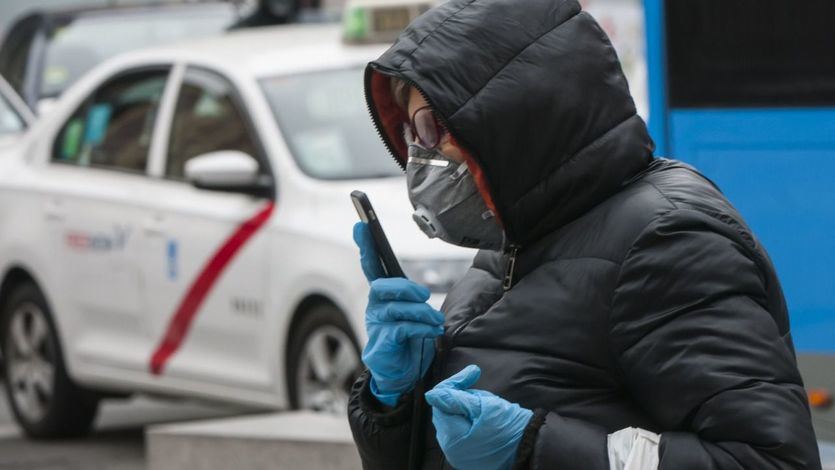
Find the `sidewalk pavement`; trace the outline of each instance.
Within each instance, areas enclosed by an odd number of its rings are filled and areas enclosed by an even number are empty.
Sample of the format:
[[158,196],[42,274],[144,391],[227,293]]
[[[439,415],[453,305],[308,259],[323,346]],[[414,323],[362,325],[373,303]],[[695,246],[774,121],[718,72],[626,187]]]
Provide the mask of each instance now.
[[147,470],[180,470],[186,468],[198,468],[204,470],[224,470],[236,468],[280,470],[284,469],[329,470],[361,470],[361,463],[346,418],[307,412],[294,412],[241,417],[151,427],[147,432]]

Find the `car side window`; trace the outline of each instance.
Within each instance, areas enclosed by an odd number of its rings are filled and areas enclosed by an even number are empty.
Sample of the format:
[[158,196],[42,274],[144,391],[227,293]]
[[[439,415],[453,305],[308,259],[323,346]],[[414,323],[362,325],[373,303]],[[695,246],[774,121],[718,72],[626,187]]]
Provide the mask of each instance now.
[[168,70],[155,69],[133,72],[119,76],[104,84],[87,99],[65,124],[54,144],[52,156],[53,161],[78,165],[139,172],[145,172],[158,109],[168,75]]
[[183,180],[185,163],[191,158],[210,152],[226,150],[238,150],[258,159],[257,148],[245,114],[237,102],[232,84],[223,77],[213,72],[202,69],[190,68],[186,71],[178,96],[170,134],[165,173],[166,177]]

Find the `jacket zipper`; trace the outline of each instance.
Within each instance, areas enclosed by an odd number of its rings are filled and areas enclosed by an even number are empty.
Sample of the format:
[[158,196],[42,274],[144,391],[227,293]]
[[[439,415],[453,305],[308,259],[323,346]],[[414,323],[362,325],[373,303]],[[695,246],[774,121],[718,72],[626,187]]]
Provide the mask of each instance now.
[[511,244],[508,247],[508,251],[509,255],[503,280],[502,287],[505,292],[509,291],[512,287],[513,283],[518,253],[521,247],[519,245]]

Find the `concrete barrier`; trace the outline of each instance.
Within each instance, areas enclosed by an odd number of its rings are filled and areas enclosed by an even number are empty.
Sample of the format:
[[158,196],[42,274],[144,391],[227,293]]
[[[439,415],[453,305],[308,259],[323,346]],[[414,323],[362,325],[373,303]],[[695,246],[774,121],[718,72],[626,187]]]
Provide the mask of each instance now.
[[361,464],[346,418],[305,412],[296,412],[217,419],[180,424],[153,426],[146,431],[148,470],[174,470],[197,469],[203,470],[254,469],[287,470],[291,469],[318,470],[361,470]]

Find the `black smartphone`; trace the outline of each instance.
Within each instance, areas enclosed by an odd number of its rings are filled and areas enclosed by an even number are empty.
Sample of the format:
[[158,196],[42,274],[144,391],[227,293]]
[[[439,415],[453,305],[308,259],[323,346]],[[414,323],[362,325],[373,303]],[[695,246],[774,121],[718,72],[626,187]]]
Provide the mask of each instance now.
[[406,277],[389,243],[377,216],[367,195],[361,191],[353,191],[351,194],[351,199],[356,209],[361,221],[367,223],[371,232],[374,244],[387,278],[388,277]]

